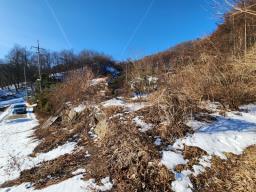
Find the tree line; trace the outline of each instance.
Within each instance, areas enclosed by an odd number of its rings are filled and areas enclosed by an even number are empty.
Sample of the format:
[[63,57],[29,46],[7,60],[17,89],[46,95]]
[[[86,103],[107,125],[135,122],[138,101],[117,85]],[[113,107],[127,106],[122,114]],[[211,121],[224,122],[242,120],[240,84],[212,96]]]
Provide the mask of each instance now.
[[[103,75],[107,72],[107,67],[111,67],[118,68],[116,63],[110,56],[94,51],[88,50],[84,50],[78,53],[75,53],[71,50],[63,50],[58,52],[54,51],[45,51],[40,54],[40,64],[41,74],[48,75],[56,73],[65,72],[85,67],[89,67],[96,76]],[[38,68],[39,68],[38,61],[38,55],[30,49],[17,45],[15,45],[9,52],[6,56],[5,60],[0,60],[0,88],[4,88],[13,85],[18,90],[22,85],[26,77],[26,81],[31,84],[36,81],[39,77]]]

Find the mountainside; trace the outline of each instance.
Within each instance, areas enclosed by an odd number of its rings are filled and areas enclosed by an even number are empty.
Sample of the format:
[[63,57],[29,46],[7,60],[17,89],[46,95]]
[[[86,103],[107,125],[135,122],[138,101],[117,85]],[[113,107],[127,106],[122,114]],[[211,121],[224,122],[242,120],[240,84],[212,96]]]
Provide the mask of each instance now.
[[[115,75],[101,74],[100,78],[89,68],[80,68],[70,71],[64,81],[45,88],[36,98],[37,105],[27,105],[27,114],[14,114],[11,104],[20,102],[21,98],[16,102],[12,100],[0,101],[0,106],[8,107],[0,116],[0,192],[55,192],[114,191],[119,192],[141,191],[145,192],[166,191],[184,192],[199,191],[220,192],[224,191],[253,192],[256,186],[256,69],[256,52],[255,31],[256,19],[253,14],[256,10],[256,0],[247,0],[237,2],[236,7],[224,16],[223,22],[213,34],[199,40],[184,43],[164,52],[156,54],[134,62],[130,61],[116,67],[120,71]],[[230,16],[240,10],[234,21]],[[244,32],[244,25],[248,28]]]

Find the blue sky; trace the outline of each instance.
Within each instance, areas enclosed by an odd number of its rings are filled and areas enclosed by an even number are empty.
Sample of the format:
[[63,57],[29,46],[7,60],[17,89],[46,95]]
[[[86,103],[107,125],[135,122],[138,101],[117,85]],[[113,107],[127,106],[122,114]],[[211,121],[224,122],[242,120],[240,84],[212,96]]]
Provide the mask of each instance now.
[[19,44],[29,48],[39,40],[42,46],[47,49],[52,50],[72,49],[77,52],[83,49],[90,49],[99,51],[111,55],[114,59],[121,60],[129,58],[137,58],[164,50],[180,42],[197,38],[208,35],[215,30],[217,21],[215,15],[216,10],[209,0],[0,0],[0,58],[3,58],[14,44]]

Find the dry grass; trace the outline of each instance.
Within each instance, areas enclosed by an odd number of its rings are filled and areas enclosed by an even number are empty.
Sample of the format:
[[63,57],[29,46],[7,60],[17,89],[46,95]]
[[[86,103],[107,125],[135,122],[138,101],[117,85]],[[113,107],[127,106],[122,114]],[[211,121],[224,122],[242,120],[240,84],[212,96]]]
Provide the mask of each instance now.
[[35,153],[46,152],[59,146],[67,142],[68,141],[74,141],[81,140],[82,142],[86,142],[89,140],[88,131],[90,130],[90,126],[89,125],[92,121],[93,120],[92,115],[92,109],[90,108],[86,108],[83,112],[76,117],[76,121],[70,123],[62,122],[55,123],[55,124],[47,128],[38,127],[35,131],[34,137],[37,139],[41,140],[40,144],[36,147],[34,151]]
[[200,148],[192,146],[186,146],[185,144],[183,154],[184,159],[188,160],[189,161],[185,164],[180,164],[175,167],[175,171],[180,172],[184,170],[192,170],[193,166],[199,164],[199,160],[202,156],[207,155],[207,152],[203,150]]
[[44,162],[38,166],[31,169],[22,171],[20,176],[18,179],[6,182],[0,186],[1,187],[6,188],[4,187],[9,187],[14,185],[18,185],[25,182],[32,182],[34,187],[37,189],[43,188],[53,184],[55,184],[62,181],[67,179],[73,176],[71,173],[79,168],[85,167],[88,162],[88,160],[84,157],[86,153],[86,151],[79,151],[73,154],[68,154],[61,156],[56,159],[50,161]]
[[[144,134],[141,134],[132,122],[133,114],[127,114],[123,116],[124,120],[120,121],[119,116],[114,115],[121,112],[123,113],[123,109],[119,107],[104,108],[105,115],[112,118],[107,121],[108,125],[106,135],[96,143],[87,141],[83,142],[80,146],[83,145],[86,149],[91,148],[90,153],[91,155],[85,167],[87,173],[85,179],[94,178],[97,180],[109,174],[113,180],[115,185],[112,191],[171,191],[171,181],[173,180],[173,176],[165,166],[159,164],[160,156],[158,149],[154,146],[151,138]],[[37,134],[37,136],[43,139],[41,148],[38,147],[38,151],[45,151],[62,142],[74,138],[74,134],[78,136],[87,138],[88,129],[86,128],[87,124],[83,121],[90,122],[93,117],[91,114],[93,110],[84,113],[71,125],[72,129],[67,126],[60,129],[60,126],[53,126]],[[69,176],[70,171],[64,171],[65,173],[53,181],[58,182]],[[44,171],[44,167],[40,167],[44,173],[40,175],[45,176],[44,172],[48,174],[51,172],[48,168]],[[36,186],[42,187],[49,184],[50,180],[48,181]],[[51,176],[55,173],[55,167],[52,171]],[[37,172],[35,177],[35,178],[39,178]],[[32,172],[31,171],[27,171],[28,175]],[[94,123],[98,123],[94,118]],[[65,133],[75,132],[71,134],[67,134]]]
[[230,61],[220,64],[215,64],[210,62],[207,60],[200,64],[194,65],[190,65],[182,68],[176,71],[176,73],[170,76],[168,84],[173,92],[177,91],[187,96],[192,100],[197,102],[202,100],[206,100],[219,101],[227,107],[233,108],[237,108],[239,105],[248,103],[256,100],[256,88],[255,84],[256,76],[255,77],[256,67],[255,62],[250,63],[246,63],[242,60]]
[[193,133],[192,129],[184,124],[187,119],[191,117],[191,116],[197,109],[195,102],[188,96],[179,92],[172,91],[172,88],[167,87],[152,94],[149,99],[152,105],[141,110],[137,114],[143,115],[148,122],[156,125],[156,135],[161,136],[162,139],[166,140],[170,143],[174,142],[178,138],[185,136],[188,133]]
[[200,191],[205,192],[203,191],[216,192],[254,192],[256,187],[256,146],[253,146],[246,149],[243,154],[239,156],[230,154],[228,154],[228,160],[222,160],[218,158],[213,158],[211,169],[209,169],[204,173],[196,177],[191,177],[194,185],[195,191]]
[[[233,88],[233,84],[228,84],[230,78],[233,82],[251,82],[251,76],[245,81],[244,74],[252,74],[252,69],[241,69],[243,75],[235,76],[239,69],[236,69],[235,75],[224,73],[225,69],[234,70],[234,66],[225,66],[221,72],[217,71],[212,71],[212,66],[208,65],[203,65],[201,69],[195,66],[182,69],[169,77],[168,82],[168,86],[152,95],[150,99],[152,106],[147,107],[134,113],[124,114],[123,108],[119,107],[112,107],[103,109],[107,117],[113,117],[107,121],[107,129],[105,135],[97,144],[91,142],[87,132],[97,123],[92,113],[92,109],[87,109],[73,121],[69,123],[65,123],[59,122],[46,129],[38,129],[36,132],[36,137],[42,140],[41,144],[36,148],[35,152],[46,152],[68,141],[79,141],[80,146],[92,147],[97,152],[93,153],[85,168],[88,172],[87,177],[99,179],[106,175],[110,175],[114,182],[114,186],[113,191],[171,191],[171,181],[174,180],[174,175],[165,167],[159,164],[160,158],[159,150],[153,143],[154,136],[160,136],[164,141],[172,142],[176,139],[184,136],[192,130],[184,124],[185,120],[198,111],[197,104],[203,99],[215,99],[224,94],[221,90],[230,86]],[[70,171],[77,167],[76,160],[69,161],[72,155],[67,155],[63,160],[59,160],[56,164],[52,160],[53,168],[49,164],[45,163],[38,169],[24,171],[19,181],[17,182],[34,181],[37,187],[45,186],[54,182],[58,182],[70,177]],[[184,153],[185,158],[190,160],[186,166],[177,166],[175,171],[180,171],[189,168],[193,165],[198,163],[198,158],[206,153],[198,148],[186,147]],[[146,123],[151,123],[157,126],[154,129],[145,133],[141,134],[132,122],[133,116],[143,116]],[[204,189],[208,190],[207,186],[211,180],[211,175],[204,176],[193,180],[197,189]],[[232,99],[225,97],[224,102],[238,104],[237,99],[231,96]],[[42,180],[42,183],[36,181],[46,177],[51,174],[57,179],[49,180]],[[221,167],[218,171],[211,173],[217,175],[221,172],[225,176],[227,170]],[[60,167],[65,161],[69,162],[63,173]],[[213,121],[207,116],[198,116],[206,121]],[[123,119],[113,116],[118,113],[123,113]],[[200,75],[196,75],[197,70],[202,70]],[[86,161],[78,159],[81,165]],[[248,96],[242,96],[241,100],[244,102],[243,98]],[[244,90],[237,90],[244,93]]]
[[69,72],[68,76],[63,83],[57,85],[49,94],[48,98],[51,105],[54,109],[54,111],[58,110],[65,102],[79,102],[83,97],[83,93],[84,95],[87,91],[87,90],[90,85],[90,80],[93,79],[93,74],[91,70],[87,69],[81,69],[83,70],[78,70],[70,72]]
[[[88,133],[92,125],[88,125],[95,122],[92,121],[95,121],[92,108],[88,107],[81,113],[77,116],[75,121],[70,124],[61,121],[54,124],[47,128],[38,127],[35,131],[34,137],[42,142],[38,145],[35,149],[31,156],[35,157],[39,153],[45,153],[59,146],[71,141],[76,142],[79,148],[75,149],[77,150],[71,154],[62,155],[56,159],[42,163],[38,166],[31,169],[22,171],[20,176],[18,179],[4,183],[1,187],[7,187],[20,184],[26,182],[32,182],[35,188],[43,188],[56,183],[60,182],[69,178],[73,176],[72,172],[79,168],[86,168],[87,172],[87,177],[94,178],[101,178],[104,176],[108,175],[105,170],[107,169],[104,163],[103,164],[104,159],[100,148],[92,142]],[[96,158],[85,158],[88,150],[90,155],[94,156]],[[89,165],[98,165],[92,169]],[[98,163],[94,163],[96,159]]]
[[113,191],[171,191],[170,181],[173,180],[173,175],[163,166],[159,164],[160,157],[158,151],[149,138],[139,133],[135,126],[132,126],[132,122],[127,119],[127,123],[120,123],[118,119],[112,119],[109,130],[111,130],[104,139],[103,144],[104,149],[107,162],[107,166],[111,176],[116,184]]

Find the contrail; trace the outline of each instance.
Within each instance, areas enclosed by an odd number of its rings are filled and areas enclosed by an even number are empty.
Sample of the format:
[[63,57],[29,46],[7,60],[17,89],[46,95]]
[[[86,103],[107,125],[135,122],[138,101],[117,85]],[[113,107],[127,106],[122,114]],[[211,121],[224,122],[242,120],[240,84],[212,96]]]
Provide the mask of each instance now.
[[132,34],[125,45],[122,51],[121,55],[123,56],[131,42],[133,40],[139,29],[148,15],[148,14],[150,11],[153,5],[154,1],[155,0],[151,0],[151,1],[148,7],[147,8],[147,9],[143,16],[140,20],[136,27],[135,28]]
[[67,48],[71,49],[72,47],[70,42],[64,30],[62,25],[59,20],[53,8],[48,1],[49,0],[45,0],[45,2],[51,13],[59,29],[62,34],[62,35],[66,42],[67,46]]

